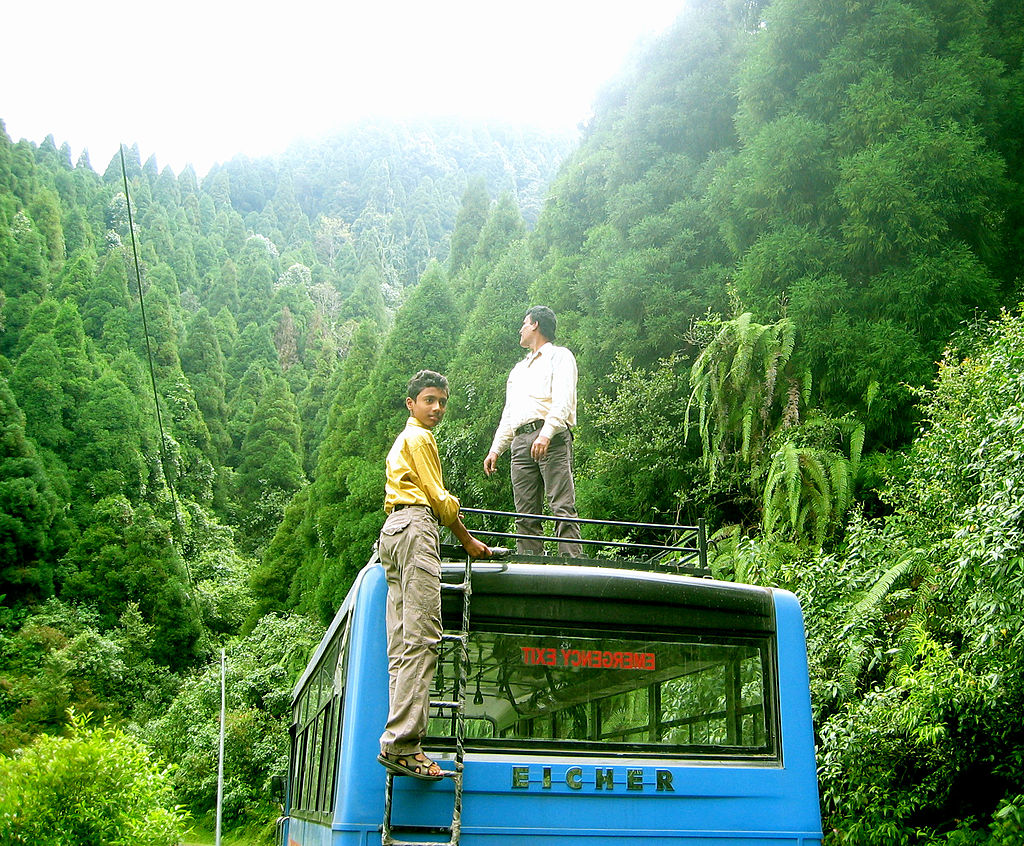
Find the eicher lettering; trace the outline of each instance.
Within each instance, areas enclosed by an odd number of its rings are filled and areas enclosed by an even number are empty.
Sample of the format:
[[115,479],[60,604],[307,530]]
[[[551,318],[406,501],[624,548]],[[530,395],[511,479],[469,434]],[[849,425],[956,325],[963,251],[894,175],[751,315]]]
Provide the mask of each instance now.
[[630,670],[656,670],[656,657],[654,653],[622,651],[585,650],[558,648],[545,648],[529,646],[521,646],[524,664],[566,667],[583,667]]
[[569,766],[564,769],[547,766],[512,766],[511,771],[511,788],[522,790],[550,790],[563,784],[571,790],[581,791],[622,792],[635,791],[674,792],[671,771],[662,769],[619,767],[593,767]]

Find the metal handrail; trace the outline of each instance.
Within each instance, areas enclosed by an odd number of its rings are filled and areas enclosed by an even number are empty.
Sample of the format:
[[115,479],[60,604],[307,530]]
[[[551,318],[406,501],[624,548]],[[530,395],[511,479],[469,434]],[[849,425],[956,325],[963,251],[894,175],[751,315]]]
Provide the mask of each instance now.
[[559,522],[571,522],[581,524],[590,524],[629,528],[645,528],[667,530],[697,531],[699,526],[618,521],[587,518],[525,513],[464,507],[460,509],[462,513],[468,513],[521,518],[521,517],[545,520],[555,520]]
[[[525,513],[476,508],[461,508],[462,513],[503,518],[525,518],[558,523],[562,522],[618,528],[628,530],[636,529],[666,532],[676,532],[692,536],[694,545],[603,540],[589,538],[571,539],[571,542],[589,548],[598,547],[607,548],[623,553],[632,550],[644,556],[643,560],[616,554],[615,559],[640,563],[646,566],[657,563],[672,553],[681,553],[675,567],[687,564],[702,572],[708,572],[706,523],[703,517],[699,519],[697,525],[663,524]],[[547,534],[533,535],[482,528],[472,528],[473,533],[490,538],[521,539],[539,540],[543,542],[566,543],[569,539]],[[694,558],[698,559],[696,565],[690,564]],[[524,556],[535,561],[537,556]]]

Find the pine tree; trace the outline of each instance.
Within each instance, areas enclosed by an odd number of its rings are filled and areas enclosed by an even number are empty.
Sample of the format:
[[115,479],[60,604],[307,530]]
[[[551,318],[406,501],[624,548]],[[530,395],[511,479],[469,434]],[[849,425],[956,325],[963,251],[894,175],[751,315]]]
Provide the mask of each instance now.
[[222,463],[230,448],[231,440],[227,432],[227,418],[225,362],[218,339],[216,329],[206,309],[200,309],[189,322],[186,339],[180,353],[182,369],[191,384],[198,405],[210,434],[216,464]]
[[479,177],[471,180],[465,191],[452,235],[448,264],[448,272],[453,277],[472,262],[473,252],[489,214],[490,200],[484,179]]
[[260,401],[253,414],[241,445],[239,466],[235,477],[238,518],[242,531],[242,548],[252,550],[269,542],[284,513],[287,502],[306,482],[303,470],[301,435],[296,405],[286,382],[279,377],[270,380]]
[[60,509],[60,503],[32,442],[25,434],[25,419],[5,379],[0,375],[0,595],[6,595],[6,603],[15,607],[25,601],[40,600],[54,593],[54,558],[60,550],[63,520]]

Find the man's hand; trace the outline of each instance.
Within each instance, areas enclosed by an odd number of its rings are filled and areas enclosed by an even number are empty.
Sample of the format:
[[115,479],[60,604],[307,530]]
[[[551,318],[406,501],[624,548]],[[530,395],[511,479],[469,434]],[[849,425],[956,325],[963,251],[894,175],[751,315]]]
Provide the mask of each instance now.
[[489,452],[484,460],[483,467],[486,475],[490,476],[496,471],[497,467],[498,455],[494,452]]
[[531,455],[534,460],[538,461],[542,459],[546,456],[550,442],[550,438],[543,436],[538,436],[531,445]]

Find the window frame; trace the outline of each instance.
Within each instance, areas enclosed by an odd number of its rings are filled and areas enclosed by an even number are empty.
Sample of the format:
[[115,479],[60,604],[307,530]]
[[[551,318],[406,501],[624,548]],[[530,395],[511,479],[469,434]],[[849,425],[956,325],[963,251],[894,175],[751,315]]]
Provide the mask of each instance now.
[[[482,737],[467,736],[464,742],[467,752],[566,756],[627,755],[632,758],[664,760],[668,758],[682,762],[719,762],[774,767],[782,766],[782,745],[780,731],[777,642],[773,631],[735,633],[678,626],[652,625],[635,634],[664,643],[733,645],[756,649],[760,659],[764,738],[759,747],[699,744],[635,743],[624,741]],[[467,700],[472,694],[473,680],[477,672],[473,658],[473,633],[478,632],[527,637],[534,636],[579,639],[629,639],[632,632],[625,633],[614,627],[554,621],[535,622],[526,626],[519,620],[485,619],[474,624],[470,633],[470,659],[467,675]],[[431,734],[426,741],[443,749],[452,746],[450,736]],[[658,681],[646,688],[660,698],[663,681]],[[591,711],[598,710],[602,697],[586,702]],[[565,708],[543,716],[555,719]],[[712,715],[693,716],[695,721]],[[602,730],[597,722],[597,734]]]
[[333,808],[338,787],[338,761],[341,748],[351,621],[351,615],[347,614],[334,631],[315,665],[304,676],[301,687],[293,699],[291,796],[289,814],[297,818],[327,823],[333,818]]
[[[778,655],[774,598],[770,588],[683,576],[601,566],[511,562],[493,571],[474,572],[469,632],[500,629],[522,633],[540,629],[573,637],[665,637],[671,640],[724,638],[726,642],[763,640],[766,644],[762,662],[767,753],[752,755],[690,750],[685,754],[640,748],[635,744],[597,744],[590,741],[588,746],[533,741],[502,745],[488,743],[486,738],[466,737],[468,751],[540,755],[634,755],[644,758],[698,762],[704,761],[772,767],[782,767],[782,749]],[[460,630],[463,598],[454,591],[441,593],[444,630]],[[442,572],[443,581],[460,581],[465,563],[451,562]],[[447,736],[431,735],[430,741],[442,748],[454,748],[451,731]],[[472,696],[474,684],[473,652],[466,675],[466,697]],[[441,698],[450,699],[451,685]]]

